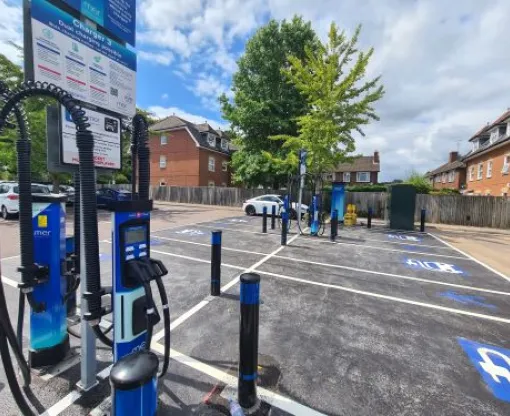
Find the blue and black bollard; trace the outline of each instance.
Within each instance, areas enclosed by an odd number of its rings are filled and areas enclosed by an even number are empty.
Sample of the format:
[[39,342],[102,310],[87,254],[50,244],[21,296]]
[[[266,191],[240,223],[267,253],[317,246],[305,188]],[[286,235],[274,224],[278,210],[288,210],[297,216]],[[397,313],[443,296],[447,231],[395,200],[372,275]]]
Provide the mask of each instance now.
[[276,221],[276,206],[274,205],[272,206],[271,215],[271,230],[273,230],[275,229]]
[[267,233],[267,208],[265,205],[263,208],[262,226],[262,233]]
[[222,232],[221,230],[216,230],[211,232],[211,296],[220,296],[221,290],[221,254]]
[[239,346],[240,350],[239,363],[238,396],[238,401],[241,407],[245,410],[252,410],[256,408],[259,403],[257,396],[256,386],[258,374],[258,355],[259,321],[260,285],[260,276],[255,273],[245,273],[240,276],[241,287],[240,290],[240,331]]
[[369,207],[368,210],[367,224],[367,228],[370,229],[372,226],[372,218],[373,212],[371,207]]
[[287,245],[288,222],[289,216],[289,205],[288,196],[285,196],[284,201],[284,203],[281,215],[281,245],[283,246]]
[[338,212],[336,209],[332,211],[331,222],[331,227],[330,240],[334,242],[338,234]]
[[420,231],[423,232],[425,231],[425,225],[426,215],[426,211],[427,210],[423,209],[421,211],[420,227]]

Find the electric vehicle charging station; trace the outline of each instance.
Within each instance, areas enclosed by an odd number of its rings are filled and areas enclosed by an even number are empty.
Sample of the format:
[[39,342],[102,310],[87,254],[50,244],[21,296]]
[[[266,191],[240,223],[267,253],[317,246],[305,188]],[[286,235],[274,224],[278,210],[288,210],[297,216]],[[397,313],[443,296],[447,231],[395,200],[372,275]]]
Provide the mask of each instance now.
[[[30,309],[30,336],[29,361],[32,368],[38,368],[56,364],[65,358],[70,349],[66,318],[67,314],[66,296],[67,286],[66,276],[62,274],[66,263],[65,236],[65,198],[54,195],[32,195],[34,262],[38,265],[38,274],[39,284],[33,287],[33,295],[35,303],[40,306],[40,310]],[[23,290],[23,285],[19,288]]]

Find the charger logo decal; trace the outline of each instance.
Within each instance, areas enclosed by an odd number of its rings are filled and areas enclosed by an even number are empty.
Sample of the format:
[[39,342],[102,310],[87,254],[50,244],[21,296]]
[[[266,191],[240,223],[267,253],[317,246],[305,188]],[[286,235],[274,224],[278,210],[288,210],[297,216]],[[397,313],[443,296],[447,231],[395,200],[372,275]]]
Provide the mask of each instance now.
[[496,398],[505,401],[510,402],[510,350],[505,349],[489,345],[479,343],[462,338],[458,338],[458,342],[489,388]]

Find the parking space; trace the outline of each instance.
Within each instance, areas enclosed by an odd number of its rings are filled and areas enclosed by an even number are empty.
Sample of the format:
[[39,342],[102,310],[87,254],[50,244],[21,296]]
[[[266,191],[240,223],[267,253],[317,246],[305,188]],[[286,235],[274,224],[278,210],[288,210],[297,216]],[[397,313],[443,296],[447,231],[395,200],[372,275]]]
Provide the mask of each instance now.
[[[446,414],[451,415],[505,415],[510,413],[510,343],[506,336],[510,318],[510,283],[505,278],[428,234],[399,232],[379,227],[369,230],[363,227],[342,228],[335,243],[330,242],[327,230],[322,237],[300,236],[294,223],[286,247],[280,246],[280,229],[271,230],[268,217],[268,232],[263,235],[261,218],[234,215],[157,228],[151,234],[151,255],[164,262],[169,271],[163,282],[171,304],[172,356],[169,373],[159,384],[160,414],[198,414],[210,392],[224,387],[223,397],[236,386],[239,327],[239,274],[250,271],[261,274],[259,353],[262,362],[269,360],[279,370],[274,384],[266,385],[261,379],[260,398],[273,405],[273,415],[344,415]],[[101,349],[99,355],[104,378],[100,389],[68,399],[79,376],[79,364],[52,380],[37,380],[34,394],[42,394],[41,409],[47,409],[54,403],[62,403],[54,414],[98,414],[109,394],[107,376],[111,353]],[[222,296],[210,297],[211,231],[222,229]],[[100,244],[102,284],[111,285],[111,243],[106,236]],[[13,258],[2,261],[2,274],[12,281],[18,279],[16,269],[19,259]],[[153,332],[152,349],[162,353],[163,326],[160,322]],[[0,403],[12,404],[4,389],[0,394]],[[14,295],[10,306],[12,317],[17,313]]]

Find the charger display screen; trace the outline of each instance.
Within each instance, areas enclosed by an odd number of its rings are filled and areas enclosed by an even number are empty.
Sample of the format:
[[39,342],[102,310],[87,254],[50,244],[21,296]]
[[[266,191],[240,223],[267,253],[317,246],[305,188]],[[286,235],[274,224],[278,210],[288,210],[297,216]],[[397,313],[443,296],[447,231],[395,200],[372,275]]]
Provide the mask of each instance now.
[[131,228],[125,231],[125,243],[126,245],[130,245],[136,243],[142,243],[146,241],[147,239],[147,231],[145,227],[137,227],[135,228]]

